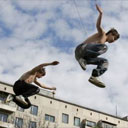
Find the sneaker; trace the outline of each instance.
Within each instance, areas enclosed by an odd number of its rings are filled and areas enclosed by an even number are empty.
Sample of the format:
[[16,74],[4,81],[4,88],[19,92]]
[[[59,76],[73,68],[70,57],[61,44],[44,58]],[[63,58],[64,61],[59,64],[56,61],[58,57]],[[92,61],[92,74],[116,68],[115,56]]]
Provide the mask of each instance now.
[[27,105],[27,101],[26,103],[25,98],[21,95],[19,96],[17,96],[15,97],[17,101],[21,102],[22,104]]
[[101,88],[105,88],[105,84],[98,80],[98,78],[96,77],[91,76],[89,79],[89,82]]
[[5,102],[5,103],[9,103],[9,102],[13,101],[14,98],[13,95],[9,94],[6,99]]
[[78,60],[78,61],[80,65],[83,70],[86,70],[86,65],[87,63],[85,59],[81,58]]

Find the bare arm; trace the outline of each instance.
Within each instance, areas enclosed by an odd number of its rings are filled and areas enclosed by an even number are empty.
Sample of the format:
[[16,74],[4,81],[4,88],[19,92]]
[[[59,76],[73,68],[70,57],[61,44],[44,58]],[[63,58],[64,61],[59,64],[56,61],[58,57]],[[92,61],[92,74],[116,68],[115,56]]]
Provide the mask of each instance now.
[[55,87],[51,87],[51,88],[39,83],[35,78],[34,83],[42,88],[52,90],[56,90],[56,88]]
[[96,4],[96,9],[98,10],[99,14],[96,25],[97,29],[99,34],[103,34],[103,29],[101,27],[102,14],[103,13],[101,8]]
[[58,61],[54,61],[50,63],[44,63],[37,66],[30,71],[33,73],[34,73],[41,69],[42,68],[46,66],[52,65],[56,65],[60,63]]

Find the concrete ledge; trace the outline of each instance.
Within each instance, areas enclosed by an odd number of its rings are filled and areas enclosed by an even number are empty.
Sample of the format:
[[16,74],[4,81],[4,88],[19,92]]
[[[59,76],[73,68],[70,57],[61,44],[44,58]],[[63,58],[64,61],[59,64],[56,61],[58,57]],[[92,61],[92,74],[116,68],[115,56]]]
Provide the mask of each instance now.
[[9,123],[0,121],[0,128],[14,128],[14,125]]

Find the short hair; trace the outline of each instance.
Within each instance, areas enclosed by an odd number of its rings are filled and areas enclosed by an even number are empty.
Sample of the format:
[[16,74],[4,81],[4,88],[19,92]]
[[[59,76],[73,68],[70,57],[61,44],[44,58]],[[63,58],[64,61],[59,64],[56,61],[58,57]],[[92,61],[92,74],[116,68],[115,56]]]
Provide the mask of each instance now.
[[37,71],[40,73],[44,73],[45,72],[45,68],[42,68]]
[[114,28],[110,29],[106,34],[107,35],[110,33],[112,33],[113,37],[114,35],[116,40],[120,37],[120,35],[116,29]]

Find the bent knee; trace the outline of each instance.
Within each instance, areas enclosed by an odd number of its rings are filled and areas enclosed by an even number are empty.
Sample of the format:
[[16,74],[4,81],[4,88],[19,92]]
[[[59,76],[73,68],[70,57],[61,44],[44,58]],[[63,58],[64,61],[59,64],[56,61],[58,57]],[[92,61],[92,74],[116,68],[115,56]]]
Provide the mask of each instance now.
[[107,69],[109,64],[108,60],[106,58],[103,62],[103,67]]
[[37,86],[36,93],[39,93],[40,91],[40,90]]
[[107,50],[108,48],[106,44],[101,44],[100,47],[102,49]]
[[109,63],[107,59],[101,58],[103,59],[99,60],[99,65],[101,65],[105,68],[108,68]]
[[101,54],[105,53],[108,49],[107,45],[103,44],[100,46],[100,50],[99,53]]

